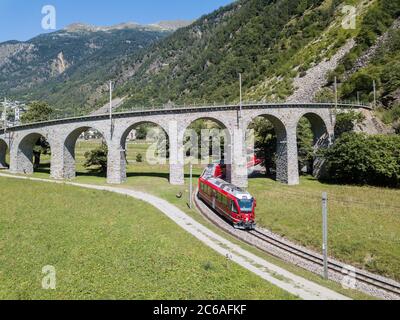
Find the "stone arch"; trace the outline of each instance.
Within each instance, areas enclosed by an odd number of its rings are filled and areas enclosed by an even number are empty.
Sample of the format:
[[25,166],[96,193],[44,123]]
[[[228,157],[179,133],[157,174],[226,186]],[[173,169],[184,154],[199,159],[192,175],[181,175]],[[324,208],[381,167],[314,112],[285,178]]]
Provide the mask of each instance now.
[[6,162],[6,156],[8,148],[8,144],[2,139],[0,139],[0,169],[3,169],[8,168],[8,164]]
[[291,178],[291,171],[289,165],[290,158],[289,160],[288,135],[288,131],[286,126],[282,120],[278,116],[267,113],[261,113],[256,115],[249,120],[246,125],[246,129],[248,129],[250,125],[256,118],[261,117],[266,119],[273,125],[277,139],[276,152],[276,180],[280,182],[284,183],[295,184],[290,182],[296,179]]
[[[218,138],[217,133],[210,132],[211,136],[210,139],[216,139],[224,137],[224,151],[225,155],[221,154],[221,158],[224,158],[227,164],[231,164],[231,160],[232,138],[232,134],[231,129],[227,123],[217,118],[206,115],[197,115],[187,120],[182,130],[179,134],[179,138],[183,141],[187,132],[191,125],[198,121],[203,120],[210,121],[217,124],[224,132],[220,133],[220,135]],[[181,152],[185,152],[184,148]],[[217,161],[216,157],[214,160]],[[200,141],[201,144],[201,138]]]
[[[34,171],[34,154],[33,150],[35,145],[38,141],[42,137],[46,139],[50,146],[50,150],[53,150],[53,143],[51,139],[47,135],[37,132],[32,132],[25,135],[15,142],[15,148],[12,152],[11,159],[11,172],[15,173],[32,174]],[[54,164],[51,162],[51,166]]]
[[100,133],[108,147],[109,145],[106,136],[102,131],[93,126],[81,126],[76,128],[69,132],[63,140],[63,161],[62,159],[63,165],[63,179],[74,179],[76,176],[76,164],[75,153],[76,143],[81,134],[91,129],[92,129]]
[[323,146],[329,145],[331,137],[330,136],[328,129],[328,125],[321,115],[318,114],[313,112],[308,112],[301,115],[297,122],[297,126],[301,119],[305,118],[310,122],[314,140],[313,142],[315,147],[317,148]]
[[123,129],[122,132],[120,139],[120,146],[123,148],[125,148],[125,143],[130,132],[139,126],[145,124],[151,124],[155,126],[159,127],[164,131],[168,138],[168,128],[165,128],[164,124],[149,120],[139,120],[141,121],[137,121],[131,124],[129,124],[129,126]]
[[149,120],[142,120],[131,123],[122,130],[122,133],[117,141],[118,141],[119,145],[118,144],[119,151],[115,156],[120,160],[116,162],[118,162],[119,166],[118,170],[119,172],[119,177],[121,181],[125,181],[127,177],[127,169],[126,171],[127,163],[126,158],[127,156],[126,143],[129,133],[136,128],[141,125],[146,124],[150,124],[162,129],[161,130],[164,132],[168,144],[169,139],[169,135],[168,130],[163,123],[159,123],[155,121]]
[[[300,121],[304,118],[307,119],[311,126],[311,130],[313,134],[313,146],[314,152],[321,148],[325,148],[329,146],[332,142],[333,134],[330,129],[329,124],[324,118],[323,116],[315,112],[307,112],[302,114],[299,118],[297,122],[296,133],[296,137],[299,134],[298,129]],[[321,177],[325,175],[325,162],[323,158],[315,156],[312,162],[312,173],[314,177]]]
[[207,114],[194,114],[194,115],[187,117],[184,122],[182,126],[182,131],[181,129],[180,135],[183,136],[186,130],[195,122],[201,120],[206,120],[211,121],[216,123],[222,128],[227,130],[230,136],[231,134],[232,136],[231,124],[228,123],[228,122],[217,117],[211,116]]

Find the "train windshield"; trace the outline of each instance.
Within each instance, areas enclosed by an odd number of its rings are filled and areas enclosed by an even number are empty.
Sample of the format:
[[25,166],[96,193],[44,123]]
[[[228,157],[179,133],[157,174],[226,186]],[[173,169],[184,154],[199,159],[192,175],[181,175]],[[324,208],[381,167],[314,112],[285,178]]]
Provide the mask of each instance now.
[[240,205],[240,210],[243,212],[252,212],[253,207],[254,199],[238,199],[239,207]]

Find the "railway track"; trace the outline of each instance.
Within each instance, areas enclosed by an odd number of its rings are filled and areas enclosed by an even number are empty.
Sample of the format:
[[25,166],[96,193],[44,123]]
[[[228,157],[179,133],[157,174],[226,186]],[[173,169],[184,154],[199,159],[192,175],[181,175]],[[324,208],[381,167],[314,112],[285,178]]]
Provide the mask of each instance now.
[[[323,267],[323,256],[303,248],[277,236],[268,234],[259,228],[249,231],[243,231],[234,229],[231,224],[213,211],[203,202],[194,195],[195,204],[201,214],[218,227],[239,239],[267,253],[295,264],[315,273],[320,273]],[[351,272],[350,276],[358,282],[357,288],[366,293],[371,294],[377,297],[388,299],[400,299],[400,284],[390,279],[380,276],[355,268],[349,269],[348,265],[328,258],[328,267],[330,279],[339,282],[347,275],[343,271]],[[290,259],[284,258],[285,255],[291,257]],[[359,286],[360,282],[365,286]],[[312,268],[306,267],[312,265]]]
[[[261,240],[277,247],[289,253],[306,260],[311,262],[317,264],[322,267],[324,265],[323,258],[316,254],[311,253],[296,246],[288,244],[287,242],[279,240],[257,229],[248,232],[255,237]],[[355,269],[354,274],[355,279],[364,283],[395,294],[400,296],[400,285],[393,282],[389,280],[384,280],[383,278],[366,273],[361,270]],[[346,265],[333,262],[328,259],[328,270],[336,272],[341,274]]]

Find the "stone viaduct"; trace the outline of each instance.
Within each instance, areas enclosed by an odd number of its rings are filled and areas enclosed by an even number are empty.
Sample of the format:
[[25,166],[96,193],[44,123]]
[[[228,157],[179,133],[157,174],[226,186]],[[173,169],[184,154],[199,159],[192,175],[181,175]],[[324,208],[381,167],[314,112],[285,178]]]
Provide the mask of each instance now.
[[239,186],[247,187],[247,176],[246,163],[242,160],[245,149],[243,132],[255,118],[262,116],[266,118],[274,125],[277,136],[277,181],[291,185],[299,184],[298,156],[297,147],[297,128],[299,120],[304,116],[309,120],[313,129],[315,148],[332,143],[334,136],[334,129],[337,107],[342,110],[366,108],[365,106],[342,104],[336,106],[332,104],[243,104],[241,112],[238,105],[176,108],[137,111],[117,113],[113,114],[111,120],[108,114],[56,120],[39,123],[27,124],[0,130],[0,168],[9,167],[6,163],[6,152],[8,147],[10,156],[9,169],[11,173],[28,175],[33,173],[33,148],[39,137],[43,135],[49,143],[51,150],[51,177],[55,179],[73,179],[75,175],[75,145],[80,135],[87,130],[92,128],[100,132],[108,146],[108,163],[107,182],[111,184],[119,184],[124,182],[126,178],[125,146],[128,134],[139,124],[149,122],[160,126],[167,134],[169,139],[170,169],[170,184],[184,185],[184,133],[191,123],[199,119],[209,119],[218,123],[228,134],[229,142],[225,151],[227,157],[226,162],[228,166],[228,180]]

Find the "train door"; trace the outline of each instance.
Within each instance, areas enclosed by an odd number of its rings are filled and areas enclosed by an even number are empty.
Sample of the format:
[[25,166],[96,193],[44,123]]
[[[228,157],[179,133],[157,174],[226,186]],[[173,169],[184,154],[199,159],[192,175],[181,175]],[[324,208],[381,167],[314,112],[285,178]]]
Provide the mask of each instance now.
[[216,191],[214,190],[212,190],[212,207],[215,211],[216,207]]

